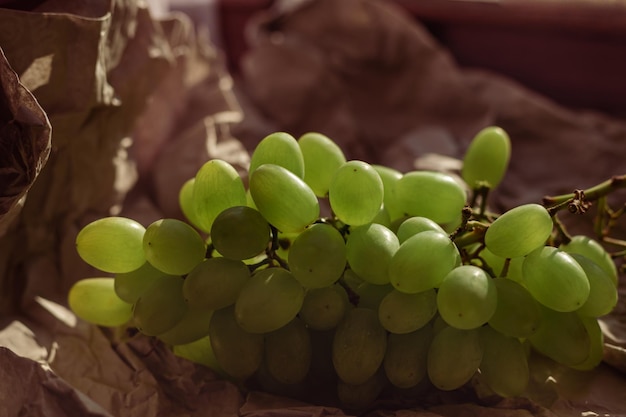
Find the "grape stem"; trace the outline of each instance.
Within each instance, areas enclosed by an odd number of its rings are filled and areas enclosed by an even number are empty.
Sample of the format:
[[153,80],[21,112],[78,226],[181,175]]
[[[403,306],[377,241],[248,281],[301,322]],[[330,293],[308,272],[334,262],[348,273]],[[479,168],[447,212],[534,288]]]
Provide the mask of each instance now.
[[591,202],[609,194],[617,189],[626,188],[626,174],[614,176],[606,181],[584,190],[576,190],[572,193],[555,196],[545,196],[543,199],[543,204],[552,216],[558,211],[566,208],[573,213],[584,213]]

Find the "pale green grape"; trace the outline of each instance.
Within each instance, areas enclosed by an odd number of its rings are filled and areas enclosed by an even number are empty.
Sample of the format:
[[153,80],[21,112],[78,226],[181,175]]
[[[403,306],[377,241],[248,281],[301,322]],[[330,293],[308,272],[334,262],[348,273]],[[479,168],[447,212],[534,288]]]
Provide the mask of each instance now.
[[399,242],[402,243],[412,236],[423,231],[432,230],[440,232],[445,235],[447,234],[441,226],[432,220],[426,217],[415,216],[408,218],[401,223],[398,228],[396,233],[398,238]]
[[564,312],[576,310],[583,306],[590,293],[590,284],[584,270],[571,255],[554,247],[547,246],[535,250],[525,257],[522,267],[524,285],[536,300],[554,310]]
[[241,381],[245,380],[251,376],[258,370],[263,359],[264,347],[264,338],[262,334],[255,334],[244,331],[238,324],[234,314],[234,307],[230,306],[220,310],[216,310],[211,317],[209,332],[210,343],[214,354],[220,367],[226,374],[235,379]]
[[335,328],[344,316],[349,307],[349,300],[346,291],[338,284],[334,284],[326,287],[307,290],[303,302],[299,315],[302,320],[306,323],[308,327],[317,330],[329,330]]
[[345,244],[347,261],[353,271],[361,278],[365,281],[378,285],[389,283],[388,267],[393,256],[399,248],[399,242],[397,236],[386,227],[380,224],[374,223],[351,228],[350,233]]
[[189,272],[204,259],[206,252],[206,246],[204,241],[197,231],[188,224],[176,219],[161,219],[154,222],[147,227],[143,239],[143,246],[146,258],[154,267],[168,274],[175,275],[183,275]]
[[[524,257],[509,258],[509,264],[506,271],[504,271],[506,259],[508,259],[494,254],[485,247],[480,252],[480,257],[486,262],[487,266],[493,272],[495,277],[505,277],[508,279],[518,282],[522,282],[523,278],[522,273],[522,265]],[[484,266],[482,262],[480,266]]]
[[497,296],[498,298],[496,310],[488,322],[491,327],[503,334],[514,337],[525,338],[533,334],[539,328],[541,321],[541,309],[538,303],[524,286],[517,282],[506,278],[496,278],[493,281],[497,289]]
[[385,166],[374,164],[372,166],[378,173],[383,183],[384,193],[384,206],[389,215],[391,221],[401,218],[404,214],[398,205],[395,189],[396,183],[402,178],[403,174],[398,170]]
[[70,289],[68,295],[68,305],[77,317],[90,323],[102,326],[111,327],[121,326],[127,322],[132,318],[132,304],[126,302],[118,297],[114,289],[114,279],[107,277],[102,277],[98,278],[88,278],[82,279],[74,283]]
[[374,310],[366,308],[351,308],[336,329],[333,341],[332,356],[334,366],[338,376],[343,382],[353,385],[363,384],[377,372],[384,358],[387,340],[385,329],[379,323],[377,314]]
[[304,180],[311,188],[318,197],[323,197],[327,196],[332,177],[337,169],[347,161],[340,147],[328,137],[322,134],[314,132],[309,132],[304,134],[297,140],[302,153],[304,161]]
[[482,360],[480,366],[481,376],[489,387],[497,394],[503,397],[513,397],[521,395],[524,393],[529,382],[530,374],[526,353],[523,345],[518,338],[507,336],[487,326],[480,328],[480,339],[483,352]]
[[477,188],[484,182],[492,189],[499,185],[505,174],[509,163],[511,152],[511,145],[510,138],[504,130],[496,126],[489,126],[478,132],[471,142],[464,156],[461,174],[465,182],[472,188]]
[[265,363],[270,374],[278,381],[285,384],[295,384],[303,381],[307,374],[311,365],[312,347],[309,332],[302,320],[296,317],[290,322],[284,326],[265,335]]
[[586,360],[578,364],[569,366],[574,369],[586,371],[594,369],[603,361],[604,355],[604,335],[597,319],[592,317],[581,317],[581,320],[589,336],[590,347],[589,354]]
[[251,156],[249,169],[249,173],[252,174],[259,167],[264,164],[272,164],[281,166],[288,170],[301,179],[303,179],[305,174],[305,163],[302,152],[297,140],[291,135],[285,132],[276,132],[270,134],[261,140],[256,146]]
[[183,295],[190,306],[211,310],[215,310],[223,308],[235,303],[238,296],[244,286],[250,278],[250,272],[247,266],[241,261],[218,257],[219,258],[210,258],[197,265],[187,276],[184,282],[182,290]]
[[83,227],[76,236],[76,249],[80,257],[88,264],[102,271],[112,273],[120,273],[132,271],[144,264],[146,260],[143,250],[142,241],[145,231],[144,226],[134,220],[123,217],[106,217],[94,221]]
[[571,241],[565,244],[560,245],[560,249],[569,253],[576,253],[585,256],[596,263],[609,275],[616,286],[617,286],[618,278],[617,268],[615,263],[612,259],[610,255],[599,242],[585,235],[577,235],[572,237]]
[[320,213],[319,201],[309,186],[300,178],[288,170],[280,166],[271,164],[264,164],[255,170],[250,179],[250,191],[256,207],[266,220],[281,232],[299,232],[317,219]]
[[195,183],[195,177],[192,177],[185,182],[182,186],[179,191],[179,205],[183,214],[188,221],[194,226],[202,230],[202,221],[198,218],[194,201],[193,196],[193,190]]
[[462,186],[452,176],[440,172],[422,171],[412,171],[405,174],[396,184],[395,189],[398,206],[403,213],[412,216],[426,217],[440,224],[457,221],[466,202],[466,193]]
[[483,355],[478,329],[464,330],[447,326],[435,334],[428,352],[427,363],[427,372],[430,380],[434,386],[442,390],[450,391],[461,387],[469,381],[479,368]]
[[496,219],[488,228],[485,235],[485,243],[487,247],[493,254],[506,258],[514,258],[524,256],[536,249],[544,245],[552,232],[553,226],[552,219],[545,207],[532,203],[516,207],[506,212]]
[[424,231],[413,236],[402,243],[391,260],[388,271],[391,283],[398,291],[409,293],[416,293],[438,287],[448,273],[457,266],[460,255],[455,245],[447,236],[435,231]]
[[570,253],[571,257],[581,266],[584,271],[589,282],[590,289],[588,298],[585,302],[577,311],[579,315],[591,317],[598,317],[603,316],[611,312],[617,304],[618,298],[618,291],[611,277],[595,262],[583,255],[575,253]]
[[427,375],[427,361],[428,351],[434,335],[432,326],[428,325],[412,332],[403,334],[391,333],[388,335],[387,346],[383,364],[386,375],[390,382],[395,386],[401,388],[408,388],[413,387],[420,383]]
[[133,271],[115,274],[115,278],[114,285],[116,293],[121,299],[129,303],[134,304],[144,291],[152,285],[158,278],[167,274],[157,269],[148,262],[147,262],[139,268]]
[[496,309],[498,299],[496,286],[491,278],[481,269],[472,265],[462,265],[449,272],[442,282],[437,293],[437,305],[440,316],[450,325],[460,329],[472,329],[483,325],[491,318]]
[[179,345],[174,345],[172,348],[173,354],[177,356],[207,367],[216,372],[222,376],[226,376],[226,373],[221,369],[211,345],[211,341],[209,335],[187,344]]
[[242,260],[252,258],[263,252],[268,246],[270,239],[270,227],[268,223],[258,211],[252,208],[245,206],[235,206],[227,209],[220,213],[215,219],[211,228],[210,234],[212,243],[215,249],[224,257],[237,260]]
[[385,295],[381,301],[378,310],[379,319],[382,325],[388,332],[401,334],[412,332],[423,327],[434,317],[437,312],[437,295],[434,289],[426,290],[422,292],[411,294],[404,293],[394,289]]
[[193,342],[209,335],[209,330],[210,322],[213,311],[192,306],[188,306],[185,314],[176,325],[169,330],[156,336],[161,340],[167,344],[172,345],[183,345]]
[[385,206],[383,205],[377,214],[372,220],[372,223],[375,223],[380,224],[388,228],[391,227],[391,221],[389,213]]
[[184,316],[188,307],[182,295],[182,287],[184,281],[182,277],[166,275],[161,277],[142,294],[134,305],[133,312],[134,322],[139,330],[144,334],[150,336],[157,336],[173,328]]
[[295,238],[288,253],[288,262],[292,275],[306,288],[321,288],[330,285],[338,280],[342,275],[346,265],[346,246],[342,235],[336,228],[328,224],[317,223],[311,225]]
[[377,285],[364,281],[356,287],[354,291],[358,298],[357,306],[365,308],[369,308],[377,311],[384,297],[390,292],[395,288],[390,284]]
[[304,296],[304,289],[288,270],[277,267],[274,267],[256,271],[243,287],[235,303],[235,315],[240,326],[245,330],[251,333],[266,333],[277,329],[285,325],[293,319],[302,307]]
[[337,396],[343,408],[350,410],[361,411],[373,405],[387,384],[384,373],[385,372],[379,371],[362,383],[358,384],[350,384],[340,380],[337,383]]
[[365,162],[356,160],[352,160],[345,163],[336,170],[330,184],[328,196],[331,208],[339,220],[346,224],[357,226],[371,223],[383,205],[384,191],[382,180],[374,168]]

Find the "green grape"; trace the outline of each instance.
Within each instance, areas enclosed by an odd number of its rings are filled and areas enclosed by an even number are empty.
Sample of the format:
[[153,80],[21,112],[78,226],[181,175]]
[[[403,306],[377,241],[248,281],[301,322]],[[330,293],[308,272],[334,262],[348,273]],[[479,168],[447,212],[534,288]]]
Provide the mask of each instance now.
[[449,325],[461,329],[471,329],[479,327],[486,323],[495,312],[498,300],[496,287],[492,279],[481,269],[472,265],[462,265],[449,272],[442,282],[437,293],[437,306],[440,315]]
[[112,327],[120,326],[128,322],[132,316],[132,305],[119,298],[115,292],[114,287],[114,278],[102,277],[100,278],[88,278],[82,279],[74,283],[70,289],[68,295],[68,305],[77,317],[90,323],[101,326]]
[[409,293],[416,293],[438,287],[448,273],[457,266],[460,256],[455,244],[446,236],[436,231],[424,231],[413,236],[402,243],[391,260],[388,271],[391,283],[398,291]]
[[112,273],[122,273],[135,270],[145,263],[146,259],[143,251],[142,242],[145,231],[144,226],[134,220],[123,217],[106,217],[94,221],[83,227],[76,236],[76,249],[80,257],[88,264],[102,271]]
[[270,164],[265,164],[256,169],[250,178],[250,192],[259,212],[275,227],[282,232],[299,232],[312,223],[319,217],[320,211],[319,202],[313,191],[304,181],[294,174],[281,166]]
[[495,277],[505,277],[508,279],[521,283],[523,279],[522,272],[522,265],[524,257],[509,258],[509,263],[506,271],[504,271],[505,265],[507,258],[495,255],[485,247],[480,252],[480,256],[484,262],[480,262],[482,267],[486,261],[486,267],[482,268],[484,269],[490,268]]
[[243,381],[247,379],[255,373],[259,368],[263,359],[264,349],[264,338],[262,334],[255,334],[244,331],[238,324],[234,314],[234,307],[230,306],[223,309],[217,310],[213,313],[210,323],[209,334],[211,346],[220,368],[228,375],[236,380]]
[[373,164],[372,167],[377,171],[383,183],[384,193],[384,199],[383,197],[384,206],[389,215],[391,221],[401,218],[404,214],[398,205],[395,189],[396,183],[402,178],[403,174],[398,170],[385,166]]
[[365,281],[378,285],[389,283],[388,267],[392,258],[400,246],[398,239],[394,233],[385,226],[375,223],[364,225],[352,228],[345,244],[347,261],[353,271],[361,278]]
[[235,316],[240,326],[246,331],[252,333],[266,333],[277,329],[285,325],[292,320],[301,309],[304,297],[304,289],[291,273],[285,269],[277,267],[273,267],[256,271],[243,287],[235,303]]
[[461,174],[462,178],[471,188],[476,189],[484,182],[492,189],[499,185],[505,174],[509,163],[511,152],[511,144],[510,139],[506,132],[499,127],[491,126],[481,130],[472,140],[464,156]]
[[521,341],[517,338],[504,335],[488,326],[485,326],[480,329],[480,340],[483,351],[482,360],[480,364],[481,376],[489,387],[497,394],[503,397],[513,397],[522,395],[525,391],[530,379],[530,373],[525,350]]
[[394,289],[385,295],[378,308],[379,319],[383,327],[389,332],[399,334],[410,333],[423,327],[434,317],[437,312],[437,294],[434,289],[426,290],[422,292],[411,294],[404,293]]
[[182,290],[183,295],[190,306],[211,310],[215,310],[223,308],[235,303],[237,297],[250,278],[250,272],[247,266],[243,262],[226,258],[219,257],[206,259],[195,267],[187,276],[184,282]]
[[535,250],[525,257],[522,267],[524,285],[536,300],[551,309],[562,312],[578,310],[586,301],[590,292],[590,284],[584,270],[571,255],[554,247],[547,246]]
[[538,330],[532,335],[528,339],[535,350],[552,359],[557,362],[567,366],[574,366],[579,365],[586,361],[590,354],[591,343],[590,336],[580,316],[574,312],[558,312],[542,306],[542,323]]
[[598,264],[611,278],[614,284],[617,286],[618,280],[618,276],[616,264],[612,259],[610,255],[599,242],[585,235],[577,235],[572,237],[570,242],[565,244],[560,245],[560,249],[570,254],[575,253],[583,255]]
[[210,322],[213,311],[193,306],[189,306],[185,314],[176,325],[169,330],[156,336],[162,341],[171,346],[187,344],[208,336]]
[[335,171],[334,175],[329,187],[329,203],[334,213],[343,223],[355,226],[371,223],[383,205],[384,191],[382,180],[374,168],[365,162],[356,160],[352,160],[345,163]]
[[186,223],[176,219],[161,219],[154,222],[147,227],[143,239],[143,246],[146,258],[154,267],[168,274],[175,275],[183,275],[188,273],[203,260],[206,254],[206,246],[203,239],[196,230]]
[[165,275],[159,278],[142,294],[134,305],[133,312],[134,321],[138,329],[144,334],[150,336],[157,336],[173,328],[184,316],[188,307],[182,295],[182,288],[184,280],[178,276]]
[[589,295],[586,301],[577,311],[579,315],[591,317],[598,317],[603,316],[611,312],[617,304],[618,298],[618,291],[611,277],[595,262],[583,255],[575,253],[570,253],[570,255],[583,269],[588,279],[590,288]]
[[594,369],[603,361],[604,355],[604,335],[597,319],[592,317],[581,317],[581,320],[588,334],[589,334],[590,346],[589,354],[586,360],[578,364],[569,366],[572,368],[578,370],[586,371]]
[[235,206],[227,209],[220,213],[215,219],[211,228],[210,234],[212,243],[215,249],[224,257],[237,260],[242,260],[252,258],[263,252],[268,246],[270,239],[270,226],[260,213],[255,209],[245,206]]
[[340,380],[337,383],[337,396],[343,408],[350,410],[361,411],[371,406],[376,401],[387,384],[384,373],[385,372],[379,371],[362,383],[358,384],[350,384]]
[[391,227],[391,221],[389,213],[383,203],[383,205],[380,209],[376,216],[372,219],[372,223],[374,223],[382,225],[388,228]]
[[276,132],[270,134],[261,140],[256,146],[251,156],[249,170],[250,176],[259,167],[264,164],[269,164],[278,165],[288,170],[301,179],[303,179],[305,174],[305,163],[302,152],[297,140],[290,134],[283,132]]
[[387,346],[383,364],[386,375],[390,382],[395,386],[401,388],[410,388],[416,386],[426,377],[427,371],[427,361],[428,351],[434,335],[432,326],[428,325],[417,330],[407,333],[400,334],[392,333],[388,334]]
[[497,296],[498,298],[496,310],[489,320],[489,325],[496,330],[505,335],[520,338],[526,338],[536,332],[541,322],[541,309],[538,303],[524,286],[517,282],[506,278],[496,278],[493,281],[497,289]]
[[397,183],[395,189],[398,206],[402,212],[410,216],[417,216],[426,217],[438,223],[449,223],[458,219],[466,202],[466,193],[462,186],[452,176],[440,172],[422,171],[412,171],[404,174]]
[[477,371],[482,360],[483,354],[478,329],[464,330],[448,326],[435,333],[428,351],[427,362],[427,371],[430,381],[439,389],[447,391],[454,390],[461,387],[469,381]]
[[496,219],[488,228],[485,234],[485,243],[487,247],[493,254],[506,258],[514,258],[524,256],[544,245],[552,232],[553,224],[552,219],[545,207],[532,203],[516,207],[506,212]]
[[230,207],[237,206],[243,206],[247,204],[246,192],[243,181],[235,168],[227,162],[219,159],[212,159],[202,165],[195,175],[192,193],[192,203],[189,209],[194,221],[194,225],[204,232],[209,233],[214,220],[221,212]]
[[336,228],[328,224],[318,223],[311,225],[295,238],[288,253],[288,262],[292,275],[306,288],[321,288],[332,284],[340,278],[346,266],[346,246],[342,235]]
[[290,322],[284,326],[265,335],[265,363],[270,374],[278,381],[285,384],[295,384],[304,380],[310,368],[312,352],[312,347],[309,332],[305,325],[300,319],[296,317]]
[[447,234],[441,226],[429,218],[416,216],[408,218],[401,223],[398,228],[396,233],[398,238],[399,242],[402,243],[412,236],[418,233],[425,231],[431,230],[440,232],[445,235]]
[[356,287],[355,291],[354,291],[358,298],[357,306],[364,308],[369,308],[377,311],[380,305],[385,296],[395,288],[390,284],[377,285],[364,281]]
[[227,376],[225,372],[221,369],[211,345],[211,340],[209,336],[207,336],[187,344],[179,345],[175,345],[172,347],[172,351],[175,356],[183,358],[195,363],[205,366],[216,372],[221,376]]
[[195,183],[195,177],[192,177],[185,182],[182,186],[179,191],[179,205],[183,214],[188,221],[194,226],[202,230],[202,221],[198,218],[195,207],[193,197],[193,191]]
[[309,328],[316,330],[329,330],[335,328],[344,316],[349,307],[349,300],[346,291],[338,284],[334,284],[326,287],[307,290],[303,302],[299,315]]
[[129,303],[134,304],[144,291],[148,289],[159,277],[169,275],[157,269],[148,262],[147,262],[139,268],[133,271],[115,274],[114,286],[117,295],[123,300]]
[[377,313],[373,309],[363,308],[351,308],[336,329],[333,341],[332,356],[334,367],[340,379],[347,384],[356,385],[364,383],[375,374],[381,365],[384,357],[387,339],[386,332],[379,322]]
[[340,147],[328,137],[322,134],[314,132],[307,132],[298,139],[298,143],[304,159],[304,180],[311,188],[318,197],[326,197],[328,193],[329,188],[334,172],[347,161]]

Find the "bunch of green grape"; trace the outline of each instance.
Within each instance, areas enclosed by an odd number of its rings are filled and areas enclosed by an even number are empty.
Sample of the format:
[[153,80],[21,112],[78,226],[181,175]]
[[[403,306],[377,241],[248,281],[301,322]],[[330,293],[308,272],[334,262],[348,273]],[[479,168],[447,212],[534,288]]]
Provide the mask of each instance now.
[[130,326],[171,346],[175,354],[207,366],[238,382],[255,381],[268,388],[310,387],[321,380],[347,408],[368,405],[388,386],[406,389],[427,384],[442,390],[456,390],[477,377],[496,394],[505,397],[524,395],[529,381],[528,358],[532,350],[574,369],[590,370],[602,361],[603,341],[597,318],[610,312],[617,303],[617,270],[609,254],[596,240],[580,235],[555,245],[554,217],[542,204],[524,204],[497,216],[470,198],[475,190],[496,188],[505,174],[510,158],[510,139],[502,129],[492,125],[477,134],[467,150],[460,175],[418,170],[403,173],[389,167],[347,159],[338,145],[320,133],[308,133],[297,139],[285,132],[272,133],[257,144],[245,178],[225,160],[208,160],[180,190],[180,204],[186,220],[164,218],[144,227],[130,218],[106,217],[84,226],[76,238],[76,248],[82,259],[105,274],[78,281],[69,292],[69,307],[82,319],[103,326]]

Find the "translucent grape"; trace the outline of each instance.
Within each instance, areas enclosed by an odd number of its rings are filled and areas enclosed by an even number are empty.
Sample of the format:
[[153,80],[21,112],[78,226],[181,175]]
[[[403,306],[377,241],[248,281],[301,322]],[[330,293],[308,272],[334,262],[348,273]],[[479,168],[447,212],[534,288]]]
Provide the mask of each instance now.
[[307,374],[311,365],[312,347],[309,333],[305,325],[300,319],[296,317],[291,322],[280,328],[265,335],[265,363],[270,374],[278,381],[285,384],[295,384],[303,381]]
[[609,275],[616,286],[617,286],[618,278],[617,268],[615,263],[612,259],[610,255],[599,242],[585,235],[577,235],[572,237],[571,241],[565,244],[560,245],[560,249],[568,253],[574,253],[583,255],[596,263]]
[[385,226],[375,223],[351,228],[350,232],[345,243],[347,260],[350,267],[359,277],[365,281],[378,285],[389,283],[388,267],[393,256],[399,248],[399,241],[395,234]]
[[427,375],[427,361],[428,351],[434,335],[432,326],[428,325],[409,333],[398,334],[392,333],[388,335],[387,346],[383,364],[386,376],[393,385],[400,388],[410,388],[415,386],[421,382]]
[[574,369],[585,371],[594,369],[603,362],[604,354],[604,335],[597,319],[592,317],[581,317],[581,320],[589,336],[590,346],[588,358],[578,364],[569,366]]
[[188,306],[185,315],[170,329],[165,332],[158,335],[158,338],[169,345],[183,345],[193,342],[209,335],[210,320],[214,311],[192,306]]
[[448,223],[458,219],[466,202],[466,193],[462,186],[451,176],[440,172],[422,171],[412,171],[404,174],[397,183],[395,189],[398,206],[402,212],[410,216],[417,216],[426,217],[438,223]]
[[584,270],[569,254],[554,247],[547,246],[538,249],[527,255],[522,265],[523,283],[535,299],[544,305],[554,310],[564,312],[576,310],[585,304],[590,292],[590,284]]
[[488,228],[485,235],[485,243],[487,247],[493,254],[506,258],[514,258],[524,256],[545,244],[552,231],[553,225],[552,219],[546,209],[542,206],[537,204],[532,203],[516,207],[506,212],[496,219]]
[[346,266],[346,246],[342,234],[334,227],[328,224],[318,223],[310,226],[294,239],[289,251],[288,258],[290,270],[294,277],[306,288],[321,288],[332,284],[340,278]]
[[207,367],[216,372],[222,376],[226,376],[225,372],[221,369],[211,345],[211,341],[209,335],[190,343],[181,345],[174,345],[172,348],[172,352],[177,356]]
[[479,368],[483,356],[478,329],[464,330],[447,326],[435,334],[428,352],[427,363],[427,372],[430,380],[434,386],[442,390],[450,391],[461,387],[469,381]]
[[511,145],[510,138],[504,130],[496,126],[490,126],[483,129],[474,137],[464,155],[461,175],[465,182],[472,188],[478,188],[483,182],[493,189],[499,185],[505,174],[509,163],[511,152]]
[[268,223],[258,211],[252,208],[245,206],[235,206],[227,209],[220,213],[215,219],[211,228],[210,234],[212,243],[215,249],[224,257],[237,260],[242,260],[252,258],[263,252],[267,247],[270,240],[270,227]]
[[132,305],[119,298],[115,292],[114,287],[114,278],[102,277],[100,278],[88,278],[82,279],[74,283],[70,289],[68,295],[68,305],[77,317],[90,323],[97,325],[111,327],[121,326],[130,320],[132,316]]
[[340,285],[336,284],[321,288],[310,289],[306,292],[299,315],[302,320],[309,327],[316,330],[327,330],[335,328],[344,316],[349,307],[349,300],[346,292]]
[[415,293],[438,287],[445,277],[457,264],[460,256],[455,245],[447,236],[435,231],[424,231],[413,236],[402,243],[390,262],[388,271],[391,283],[397,290],[408,293]]
[[378,307],[379,320],[384,328],[390,332],[400,334],[412,332],[423,327],[434,317],[437,312],[437,295],[435,289],[425,290],[425,291],[413,294],[404,293],[397,290],[393,290],[385,295]]
[[183,275],[189,272],[204,259],[206,252],[206,246],[204,241],[197,231],[188,224],[176,219],[161,219],[154,222],[147,227],[143,239],[143,246],[146,258],[154,267],[168,274],[175,275]]
[[83,227],[76,236],[76,249],[80,257],[88,264],[102,271],[112,273],[122,273],[135,270],[145,263],[146,259],[143,251],[142,240],[146,229],[139,223],[134,220],[123,217],[106,217],[94,221]]
[[365,162],[356,160],[346,162],[336,170],[330,185],[328,194],[330,205],[335,215],[344,223],[354,226],[364,225],[371,222],[375,218],[383,204],[384,191],[382,180],[374,168]]
[[243,262],[226,258],[210,258],[205,260],[194,268],[187,276],[183,284],[182,293],[189,305],[209,310],[215,310],[223,308],[235,303],[238,296],[244,286],[250,278],[250,272],[247,266]]
[[404,214],[398,205],[395,188],[396,183],[402,178],[403,174],[398,170],[385,166],[373,164],[372,166],[378,173],[383,183],[384,193],[384,199],[383,197],[384,206],[389,215],[391,221],[402,217]]
[[588,298],[585,302],[577,311],[579,315],[591,317],[598,317],[603,316],[611,312],[617,304],[618,298],[618,291],[611,277],[595,262],[583,255],[575,253],[571,253],[572,258],[582,267],[589,282],[590,289]]
[[497,289],[497,296],[498,298],[496,310],[488,322],[491,327],[505,335],[521,338],[525,338],[536,332],[541,322],[541,309],[538,303],[532,296],[524,286],[517,282],[506,278],[496,278],[493,281]]
[[184,316],[188,307],[183,297],[182,292],[183,281],[182,277],[166,275],[157,279],[155,283],[148,288],[140,297],[134,305],[133,314],[134,321],[139,330],[144,334],[150,336],[157,336],[173,328]]
[[481,376],[490,388],[497,394],[503,397],[512,397],[522,395],[525,391],[530,379],[530,374],[525,350],[519,339],[502,334],[488,326],[480,328],[480,339],[483,352],[482,360],[480,366]]
[[298,141],[304,160],[304,180],[311,188],[318,197],[323,197],[327,196],[331,180],[335,172],[346,160],[342,150],[336,143],[326,136],[315,132],[308,132],[301,136]]
[[264,164],[272,164],[281,166],[288,170],[301,179],[303,179],[305,174],[305,168],[303,154],[297,140],[291,135],[285,132],[276,132],[270,134],[261,140],[255,147],[250,160],[249,173],[251,174],[260,166]]
[[472,329],[483,325],[491,318],[495,311],[497,304],[497,290],[493,281],[482,269],[472,265],[463,265],[454,269],[446,275],[439,288],[437,295],[437,305],[440,315],[449,325],[461,329]]
[[334,366],[338,376],[343,382],[353,385],[363,384],[376,373],[383,361],[387,340],[386,332],[379,322],[377,314],[374,310],[366,308],[354,308],[349,310],[344,318],[337,327],[333,341],[332,356]]
[[424,217],[410,217],[403,221],[399,226],[397,230],[397,236],[400,243],[402,243],[410,237],[420,232],[431,230],[440,232],[445,235],[447,234],[441,226],[432,220],[428,218]]
[[160,277],[167,275],[169,275],[157,269],[149,263],[147,262],[136,270],[124,273],[119,273],[115,275],[114,285],[116,293],[121,299],[129,303],[134,304],[144,291],[148,288]]
[[259,212],[266,218],[268,222],[282,232],[299,232],[318,218],[320,211],[319,203],[313,191],[304,181],[294,174],[281,166],[269,164],[265,164],[255,170],[250,179],[250,192]]
[[183,214],[188,221],[197,228],[202,229],[202,222],[197,216],[195,205],[193,198],[193,190],[195,182],[195,177],[192,177],[184,183],[179,191],[179,205]]
[[304,289],[288,270],[277,267],[274,267],[256,271],[242,289],[235,304],[235,315],[240,326],[249,333],[266,333],[277,329],[285,325],[293,319],[302,307],[304,296]]

